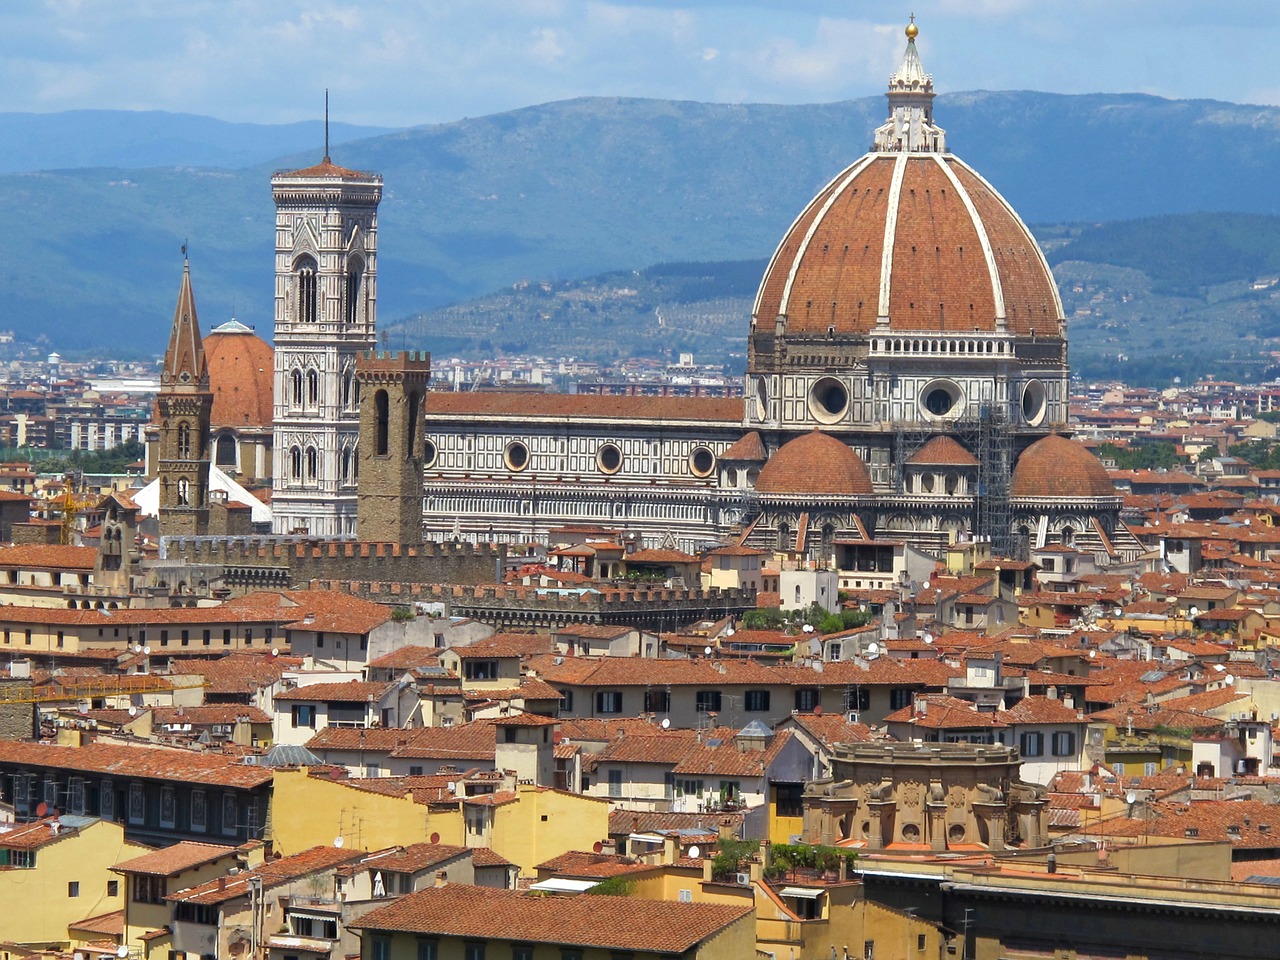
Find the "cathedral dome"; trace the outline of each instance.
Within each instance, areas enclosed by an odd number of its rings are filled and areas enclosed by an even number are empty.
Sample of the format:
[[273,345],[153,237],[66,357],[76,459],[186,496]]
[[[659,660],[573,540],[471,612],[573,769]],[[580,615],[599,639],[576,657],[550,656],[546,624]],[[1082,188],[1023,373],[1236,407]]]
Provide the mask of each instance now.
[[214,396],[210,423],[215,427],[271,427],[273,420],[273,352],[271,346],[255,334],[250,327],[233,320],[214,328],[203,341],[210,386]]
[[1060,435],[1049,435],[1031,445],[1019,457],[1013,471],[1010,489],[1012,497],[1033,499],[1052,498],[1082,498],[1117,497],[1117,492],[1104,467],[1094,454],[1078,443]]
[[932,122],[932,78],[924,72],[909,31],[907,53],[889,85],[890,118],[876,133],[873,149],[833,179],[808,205],[782,239],[764,275],[753,309],[753,324],[760,333],[784,332],[789,338],[858,336],[878,332],[1010,333],[1019,336],[1062,337],[1063,312],[1054,279],[1033,235],[1006,200],[968,165],[947,151],[945,132]]
[[869,473],[864,463],[850,446],[832,436],[815,430],[790,441],[782,446],[761,469],[755,484],[756,493],[787,496],[836,497],[871,495],[873,491]]

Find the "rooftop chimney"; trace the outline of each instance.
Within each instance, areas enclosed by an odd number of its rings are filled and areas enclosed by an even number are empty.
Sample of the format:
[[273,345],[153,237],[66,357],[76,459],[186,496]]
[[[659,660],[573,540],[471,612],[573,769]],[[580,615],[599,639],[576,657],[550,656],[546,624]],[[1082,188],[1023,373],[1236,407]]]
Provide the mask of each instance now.
[[447,871],[442,869],[436,871],[434,885],[437,889],[446,886],[447,882]]

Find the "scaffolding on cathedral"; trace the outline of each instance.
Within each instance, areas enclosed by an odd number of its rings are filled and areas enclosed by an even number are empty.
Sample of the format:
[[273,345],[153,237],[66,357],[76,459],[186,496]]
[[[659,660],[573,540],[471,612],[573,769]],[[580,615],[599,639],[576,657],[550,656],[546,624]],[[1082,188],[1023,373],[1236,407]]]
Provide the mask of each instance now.
[[975,533],[990,539],[993,556],[1010,557],[1012,547],[1010,495],[1013,443],[1009,415],[998,404],[983,404],[977,423],[976,453],[979,463],[977,507]]

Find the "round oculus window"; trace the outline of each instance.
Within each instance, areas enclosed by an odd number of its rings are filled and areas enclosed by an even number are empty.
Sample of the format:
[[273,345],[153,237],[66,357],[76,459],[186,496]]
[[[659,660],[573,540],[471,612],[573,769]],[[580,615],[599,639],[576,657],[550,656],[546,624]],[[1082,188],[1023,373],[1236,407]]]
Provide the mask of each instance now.
[[705,478],[711,475],[715,467],[715,456],[709,448],[700,446],[694,449],[690,455],[690,464],[693,474],[700,478]]
[[508,469],[516,472],[523,471],[529,464],[529,452],[527,447],[523,442],[513,441],[507,444],[504,453],[504,460]]
[[424,442],[424,466],[429,467],[433,466],[436,460],[438,452],[436,446],[432,440],[426,439]]
[[951,381],[933,381],[925,386],[920,396],[920,405],[925,415],[930,418],[939,418],[957,414],[961,405],[961,391],[959,385]]
[[825,377],[815,382],[810,391],[809,400],[810,413],[820,422],[829,424],[837,422],[843,417],[849,407],[849,394],[845,385],[838,379],[831,377]]
[[754,383],[754,398],[755,414],[757,419],[762,421],[767,419],[768,411],[768,389],[767,380],[763,377],[757,377]]
[[1038,426],[1044,421],[1047,410],[1047,397],[1045,385],[1042,381],[1032,380],[1027,382],[1023,388],[1021,404],[1023,418],[1026,423],[1033,426]]
[[599,448],[597,455],[597,467],[606,474],[616,474],[621,468],[623,460],[621,449],[615,444],[608,442]]

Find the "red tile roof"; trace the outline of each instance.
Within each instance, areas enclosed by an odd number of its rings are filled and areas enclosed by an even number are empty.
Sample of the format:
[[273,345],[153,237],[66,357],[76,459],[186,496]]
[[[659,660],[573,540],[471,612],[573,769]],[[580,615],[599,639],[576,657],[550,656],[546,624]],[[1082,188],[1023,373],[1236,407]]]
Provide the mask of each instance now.
[[760,472],[755,485],[756,493],[781,496],[835,496],[840,497],[870,495],[873,491],[870,475],[866,466],[851,447],[839,439],[816,429],[788,442],[771,456]]
[[249,789],[269,783],[273,777],[271,771],[261,767],[239,763],[217,755],[156,747],[135,747],[112,744],[91,743],[76,747],[13,741],[0,741],[0,763],[56,768],[99,775],[108,774],[157,781],[178,781]]
[[261,878],[263,889],[269,889],[310,874],[334,868],[364,857],[364,851],[343,849],[327,846],[317,846],[293,855],[265,863],[251,871],[243,871],[232,877],[218,878],[170,895],[165,900],[204,905],[217,904],[249,895],[249,878]]
[[279,692],[274,695],[274,701],[329,702],[352,703],[377,702],[395,684],[351,680],[346,682],[309,684],[289,690]]
[[683,954],[730,925],[751,915],[753,907],[720,904],[671,902],[630,897],[584,896],[568,898],[546,898],[516,891],[450,884],[406,895],[390,905],[371,911],[351,926],[367,930],[394,931],[454,937],[497,938],[501,940],[601,948],[608,950],[671,954]]
[[494,416],[504,419],[514,416],[524,419],[556,418],[625,420],[646,419],[681,422],[721,422],[728,426],[740,426],[743,414],[743,401],[739,399],[692,397],[649,397],[487,392],[433,392],[428,395],[426,405],[428,420],[438,417],[462,417],[472,419]]
[[183,841],[141,856],[118,863],[111,869],[117,872],[163,876],[175,876],[189,869],[235,854],[236,848],[232,846]]

